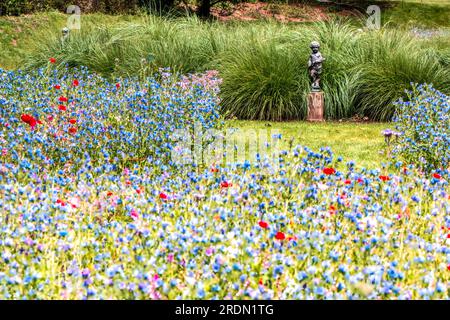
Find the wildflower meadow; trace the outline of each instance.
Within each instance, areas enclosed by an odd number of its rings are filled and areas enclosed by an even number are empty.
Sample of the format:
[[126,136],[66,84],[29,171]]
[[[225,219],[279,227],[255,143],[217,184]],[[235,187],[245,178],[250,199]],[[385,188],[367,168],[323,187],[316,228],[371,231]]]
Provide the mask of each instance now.
[[[13,0],[0,3],[0,300],[172,300],[170,315],[178,319],[210,316],[221,309],[192,300],[222,300],[224,310],[249,315],[281,316],[275,300],[450,300],[450,47],[449,0],[359,1],[130,0],[126,1],[86,0]],[[338,315],[336,308],[314,308],[317,316],[324,310]],[[343,316],[372,314],[351,310]],[[252,300],[228,305],[223,300]],[[153,307],[146,309],[149,316],[158,314]]]
[[[192,152],[193,144],[180,144],[171,133],[184,128],[188,136],[196,122],[203,130],[223,131],[219,94],[220,78],[216,72],[185,76],[163,69],[147,79],[124,78],[111,82],[82,68],[60,72],[52,67],[57,60],[51,57],[46,68],[30,72],[0,70],[0,131],[1,153],[0,171],[1,245],[0,297],[8,299],[448,299],[450,275],[450,222],[448,97],[429,87],[421,87],[411,92],[410,101],[401,101],[395,129],[383,132],[393,153],[379,169],[358,168],[354,161],[333,154],[329,147],[315,151],[303,146],[291,146],[274,153],[259,154],[242,162],[226,163],[220,160],[206,165],[201,162],[187,161],[180,165],[172,156],[178,152]],[[267,144],[275,144],[282,135],[274,135]],[[434,141],[428,150],[426,141]],[[206,147],[214,138],[201,144]],[[414,112],[426,107],[426,112]]]

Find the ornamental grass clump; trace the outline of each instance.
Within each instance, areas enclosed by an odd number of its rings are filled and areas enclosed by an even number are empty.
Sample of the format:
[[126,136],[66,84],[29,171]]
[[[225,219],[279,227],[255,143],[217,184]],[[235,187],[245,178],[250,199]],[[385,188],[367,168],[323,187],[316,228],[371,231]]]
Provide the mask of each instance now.
[[396,129],[400,132],[400,136],[394,152],[400,156],[409,163],[413,163],[426,171],[440,171],[448,176],[450,165],[450,98],[437,90],[430,85],[415,85],[412,91],[408,92],[408,100],[396,102],[397,110],[394,120],[396,124]]

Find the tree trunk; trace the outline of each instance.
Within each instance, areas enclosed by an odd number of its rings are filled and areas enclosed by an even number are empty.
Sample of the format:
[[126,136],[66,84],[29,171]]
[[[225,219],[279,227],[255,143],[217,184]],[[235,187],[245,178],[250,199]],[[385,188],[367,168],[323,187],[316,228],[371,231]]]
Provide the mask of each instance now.
[[175,0],[167,0],[163,1],[163,9],[171,9],[174,5]]
[[201,1],[200,5],[198,9],[198,13],[201,17],[205,18],[209,18],[210,14],[211,5],[210,0],[201,0]]

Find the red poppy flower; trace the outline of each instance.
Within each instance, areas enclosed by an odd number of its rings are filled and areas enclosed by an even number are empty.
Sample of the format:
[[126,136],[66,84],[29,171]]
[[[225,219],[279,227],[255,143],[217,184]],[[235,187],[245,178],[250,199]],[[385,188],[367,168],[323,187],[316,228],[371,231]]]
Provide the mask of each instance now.
[[60,85],[56,85],[55,84],[54,89],[58,90],[62,88],[61,87]]
[[260,278],[258,283],[260,284],[258,285],[263,285],[263,281],[262,278]]
[[21,116],[21,120],[26,123],[30,122],[30,121],[32,118],[33,117],[27,114],[22,114]]
[[168,198],[168,196],[164,193],[161,192],[159,195],[159,198],[163,200],[169,199]]
[[434,173],[433,176],[435,179],[441,179],[442,178],[440,174],[436,173]]
[[75,87],[79,85],[79,82],[76,78],[73,82],[73,86],[75,86]]
[[323,173],[327,175],[331,175],[336,173],[336,170],[333,168],[327,167],[329,168],[324,168],[323,171]]
[[115,85],[117,89],[119,89],[121,85],[119,84],[121,83],[116,83],[116,85]]
[[227,188],[232,186],[232,183],[227,181],[222,181],[224,182],[221,182],[220,186],[223,188]]
[[110,191],[108,192],[107,193],[108,198],[109,197],[112,196],[113,193]]
[[450,263],[447,267],[447,270],[450,271]]
[[76,119],[71,119],[70,118],[69,123],[74,124],[76,123]]
[[68,98],[63,96],[60,96],[59,99],[60,102],[67,102],[68,100]]
[[351,180],[348,179],[344,181],[344,184],[347,185],[351,184]]
[[358,178],[357,181],[357,182],[361,184],[365,181],[361,178]]
[[56,64],[56,59],[52,57],[49,59],[50,63],[54,64],[55,62]]
[[141,189],[139,188],[136,189],[137,194],[140,194],[141,193]]
[[329,209],[329,213],[331,214],[335,214],[336,212],[336,207],[334,205],[330,205]]
[[21,120],[26,123],[30,125],[33,129],[35,127],[38,122],[33,116],[26,114],[22,114],[21,116]]
[[276,239],[279,240],[284,240],[285,238],[285,234],[282,232],[277,232],[275,236]]
[[287,239],[288,241],[297,240],[297,237],[295,236],[289,236]]
[[268,223],[264,221],[259,221],[259,225],[260,227],[266,229],[264,228],[268,228]]
[[60,111],[66,111],[67,110],[66,106],[62,105],[59,105],[58,108]]
[[75,134],[77,131],[77,129],[73,127],[70,127],[68,131],[70,134]]
[[51,115],[50,115],[47,117],[48,121],[51,121],[55,118]]
[[218,172],[219,171],[216,167],[212,167],[211,170],[211,172]]
[[381,179],[379,180],[385,181],[389,181],[390,180],[389,176],[382,175],[378,177]]

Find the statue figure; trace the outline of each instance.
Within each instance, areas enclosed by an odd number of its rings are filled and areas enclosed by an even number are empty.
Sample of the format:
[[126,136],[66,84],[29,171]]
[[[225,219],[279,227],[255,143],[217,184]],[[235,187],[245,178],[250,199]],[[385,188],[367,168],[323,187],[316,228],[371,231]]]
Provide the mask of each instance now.
[[317,92],[320,91],[320,75],[322,72],[322,63],[325,59],[321,54],[319,51],[320,45],[317,41],[313,41],[310,45],[312,52],[309,58],[308,63],[308,68],[309,74],[312,79],[313,82],[311,88],[313,92]]
[[68,38],[70,30],[66,27],[64,27],[61,32],[62,32],[62,37],[61,39],[63,43],[67,38]]

